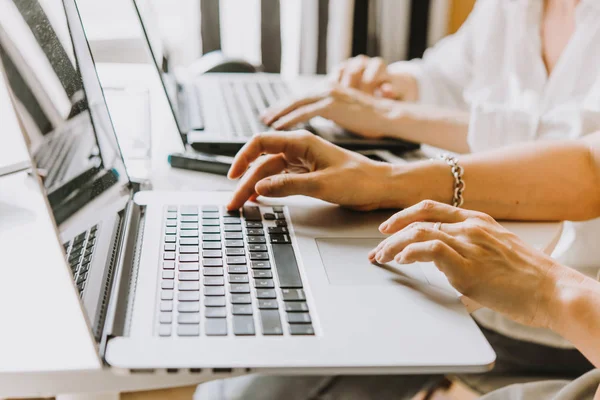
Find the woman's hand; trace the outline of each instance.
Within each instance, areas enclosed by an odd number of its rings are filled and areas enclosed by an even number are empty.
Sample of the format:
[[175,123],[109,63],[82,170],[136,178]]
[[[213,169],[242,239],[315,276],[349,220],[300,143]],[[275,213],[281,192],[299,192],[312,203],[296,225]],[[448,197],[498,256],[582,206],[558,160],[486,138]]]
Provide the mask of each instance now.
[[504,314],[513,320],[532,326],[549,327],[553,301],[557,298],[559,279],[569,274],[570,269],[560,265],[543,253],[527,246],[515,235],[504,228],[488,215],[474,211],[470,211],[431,201],[424,201],[394,215],[380,226],[380,232],[392,235],[380,243],[369,255],[371,262],[386,263],[394,260],[401,264],[432,261],[448,278],[450,282],[459,292],[484,306]]
[[407,101],[413,101],[417,100],[418,94],[418,86],[414,77],[408,74],[390,71],[384,60],[378,57],[371,58],[363,55],[359,55],[340,64],[334,74],[334,80],[344,87],[355,88],[368,94],[391,99]]
[[277,132],[256,135],[244,146],[236,156],[228,175],[232,180],[244,175],[227,207],[231,210],[240,208],[248,199],[253,199],[260,195],[272,197],[281,197],[293,195],[306,195],[354,209],[369,210],[391,205],[388,201],[392,194],[385,187],[391,171],[390,164],[375,162],[359,154],[342,149],[306,131],[281,133]]
[[391,118],[398,115],[402,110],[401,103],[390,100],[378,98],[368,95],[356,89],[343,87],[338,84],[334,84],[316,93],[292,100],[286,100],[266,110],[261,117],[263,122],[277,130],[283,130],[292,128],[298,124],[306,122],[315,117],[319,116],[331,120],[343,128],[368,138],[379,138],[390,135],[394,127]]

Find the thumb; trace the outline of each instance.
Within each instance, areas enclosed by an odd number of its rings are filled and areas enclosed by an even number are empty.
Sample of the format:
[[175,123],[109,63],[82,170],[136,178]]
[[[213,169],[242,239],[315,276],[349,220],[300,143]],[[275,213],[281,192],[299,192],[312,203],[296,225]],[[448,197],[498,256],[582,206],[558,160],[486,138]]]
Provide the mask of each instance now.
[[306,195],[315,197],[318,193],[320,185],[320,178],[318,173],[306,173],[304,174],[281,174],[268,177],[259,181],[255,187],[255,191],[260,195],[270,197],[282,197],[294,195]]

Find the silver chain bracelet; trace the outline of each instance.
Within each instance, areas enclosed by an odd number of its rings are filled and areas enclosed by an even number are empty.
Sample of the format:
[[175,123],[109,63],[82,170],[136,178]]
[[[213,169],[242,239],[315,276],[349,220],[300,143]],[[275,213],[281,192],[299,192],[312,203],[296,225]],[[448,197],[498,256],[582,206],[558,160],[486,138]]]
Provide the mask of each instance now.
[[439,154],[439,158],[448,164],[451,168],[451,172],[454,179],[454,188],[452,202],[453,207],[461,207],[464,202],[463,195],[466,185],[463,179],[464,169],[460,166],[457,158],[447,153]]

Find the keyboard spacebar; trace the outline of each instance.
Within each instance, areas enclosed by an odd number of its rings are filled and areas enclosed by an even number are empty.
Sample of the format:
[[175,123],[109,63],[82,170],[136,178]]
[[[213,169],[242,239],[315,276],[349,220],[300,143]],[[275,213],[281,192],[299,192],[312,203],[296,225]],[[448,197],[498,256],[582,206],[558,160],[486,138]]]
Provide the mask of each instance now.
[[302,288],[302,283],[294,251],[292,245],[288,244],[272,244],[272,248],[274,257],[274,260],[281,288]]

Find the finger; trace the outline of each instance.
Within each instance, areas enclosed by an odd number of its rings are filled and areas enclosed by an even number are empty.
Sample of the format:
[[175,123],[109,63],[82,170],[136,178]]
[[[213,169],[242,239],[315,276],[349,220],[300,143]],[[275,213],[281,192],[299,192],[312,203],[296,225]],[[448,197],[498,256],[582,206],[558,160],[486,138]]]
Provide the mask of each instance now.
[[405,249],[409,244],[435,240],[439,240],[450,246],[459,253],[466,254],[467,250],[467,245],[447,233],[433,227],[433,224],[427,223],[412,224],[412,226],[397,233],[383,241],[379,246],[374,258],[378,263],[386,263],[391,261]]
[[301,107],[284,116],[272,124],[272,127],[277,130],[282,130],[289,129],[300,123],[306,122],[315,117],[322,115],[334,100],[331,98],[327,98],[319,101],[318,102]]
[[257,134],[249,141],[248,141],[236,155],[228,173],[229,179],[237,179],[245,172],[251,163],[264,153],[273,154],[284,153],[297,154],[305,154],[306,147],[310,145],[309,139],[315,136],[307,131],[298,131],[296,132],[273,132]]
[[317,95],[308,96],[300,98],[290,101],[288,100],[269,108],[262,113],[261,118],[265,125],[270,126],[274,122],[280,118],[288,114],[294,110],[305,105],[309,104],[314,103],[324,98],[324,94],[321,93]]
[[342,86],[354,88],[359,88],[362,78],[363,73],[366,67],[368,58],[364,56],[358,56],[351,60],[350,60],[344,70],[344,72],[340,83]]
[[392,84],[387,82],[384,82],[379,88],[382,97],[390,99],[398,99],[399,95],[395,90]]
[[465,265],[466,261],[463,257],[450,246],[439,240],[430,241],[415,243],[411,244],[405,248],[398,258],[399,264],[410,264],[416,262],[434,262],[437,267],[443,272],[454,271],[461,268]]
[[379,230],[383,233],[392,233],[402,229],[414,222],[422,221],[435,222],[452,223],[461,222],[468,218],[472,214],[469,211],[441,203],[429,200],[425,200],[415,205],[401,211],[395,214],[380,225]]
[[270,197],[284,197],[294,195],[302,195],[318,197],[319,189],[322,185],[324,178],[320,172],[313,172],[302,174],[281,174],[265,178],[257,183],[255,189],[258,195]]
[[364,71],[360,88],[363,91],[372,95],[378,87],[387,79],[386,66],[385,62],[380,58],[374,58],[369,60],[368,64]]
[[271,155],[263,157],[259,162],[255,163],[248,173],[245,174],[235,191],[227,207],[228,210],[232,210],[239,209],[248,200],[254,195],[256,194],[255,189],[256,183],[269,176],[281,173],[285,169],[286,165],[284,157],[280,154],[278,155]]

